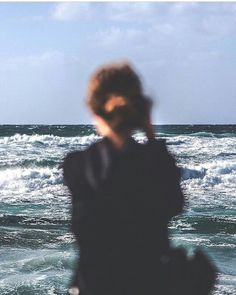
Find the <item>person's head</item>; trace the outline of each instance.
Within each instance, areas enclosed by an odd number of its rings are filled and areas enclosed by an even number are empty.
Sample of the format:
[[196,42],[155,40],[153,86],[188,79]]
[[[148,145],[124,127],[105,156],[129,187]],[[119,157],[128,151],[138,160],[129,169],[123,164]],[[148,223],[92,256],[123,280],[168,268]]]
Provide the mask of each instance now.
[[[115,133],[119,134],[130,133],[136,129],[142,129],[146,120],[148,118],[151,106],[151,100],[143,94],[141,82],[139,77],[128,63],[113,63],[101,67],[92,75],[88,86],[87,101],[88,105],[95,117],[96,121],[100,123],[101,129],[106,127],[106,123]],[[100,133],[106,133],[100,130],[99,129]]]

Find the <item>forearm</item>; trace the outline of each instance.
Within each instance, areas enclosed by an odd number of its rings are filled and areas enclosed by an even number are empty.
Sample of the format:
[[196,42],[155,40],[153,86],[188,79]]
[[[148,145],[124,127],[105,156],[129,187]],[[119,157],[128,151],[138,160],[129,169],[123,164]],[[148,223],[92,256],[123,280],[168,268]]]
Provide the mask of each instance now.
[[177,167],[174,168],[175,172],[170,180],[169,186],[166,187],[168,187],[169,205],[170,219],[175,216],[179,214],[183,211],[185,201],[185,197],[181,187],[181,180],[180,169]]
[[69,285],[68,292],[69,295],[84,295],[83,289],[84,291],[84,285],[80,269],[80,263],[79,258],[76,262],[75,268],[74,268],[72,277]]

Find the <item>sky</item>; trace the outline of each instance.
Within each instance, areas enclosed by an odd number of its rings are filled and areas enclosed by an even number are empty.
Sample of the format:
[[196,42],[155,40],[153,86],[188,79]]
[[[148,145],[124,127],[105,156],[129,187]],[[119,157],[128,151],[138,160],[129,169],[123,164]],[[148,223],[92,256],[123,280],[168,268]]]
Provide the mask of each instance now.
[[85,103],[87,82],[90,76],[99,65],[106,63],[123,60],[129,61],[141,76],[146,94],[152,97],[154,102],[152,118],[154,124],[236,124],[236,3],[231,2],[93,2],[5,3],[0,1],[0,124],[92,124],[91,115]]

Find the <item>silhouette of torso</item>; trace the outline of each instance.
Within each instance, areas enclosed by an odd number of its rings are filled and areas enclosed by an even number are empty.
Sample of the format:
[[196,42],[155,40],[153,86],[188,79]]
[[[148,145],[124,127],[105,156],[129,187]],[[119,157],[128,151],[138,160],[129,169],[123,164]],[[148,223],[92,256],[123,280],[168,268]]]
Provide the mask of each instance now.
[[72,230],[78,242],[80,254],[78,265],[73,278],[72,285],[78,285],[82,295],[88,294],[92,295],[101,294],[106,295],[123,294],[153,294],[160,290],[161,282],[157,283],[160,276],[160,258],[169,250],[168,231],[167,225],[171,218],[182,211],[184,199],[180,186],[180,172],[173,158],[168,152],[164,140],[150,140],[145,144],[137,143],[133,138],[129,138],[122,150],[117,150],[108,138],[104,137],[103,139],[93,144],[86,150],[73,152],[67,155],[63,164],[64,178],[72,197]]

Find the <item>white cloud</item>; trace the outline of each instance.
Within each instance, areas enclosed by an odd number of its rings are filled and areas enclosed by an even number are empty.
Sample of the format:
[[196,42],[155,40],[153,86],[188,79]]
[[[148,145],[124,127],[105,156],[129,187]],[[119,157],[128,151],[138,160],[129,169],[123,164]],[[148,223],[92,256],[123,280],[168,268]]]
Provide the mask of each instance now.
[[91,19],[93,13],[92,4],[88,2],[66,2],[64,3],[60,3],[55,6],[52,12],[52,18],[56,20],[65,21],[77,20],[86,19]]
[[[145,2],[139,3],[75,3],[67,3],[49,4],[54,8],[43,17],[33,17],[28,20],[33,21],[37,31],[32,30],[32,34],[38,31],[38,21],[45,21],[48,29],[35,39],[35,35],[28,35],[31,30],[22,38],[32,37],[33,46],[29,46],[25,43],[26,51],[24,56],[0,59],[0,97],[6,101],[3,115],[15,108],[15,115],[19,122],[24,118],[28,118],[28,122],[40,122],[43,113],[46,122],[56,123],[52,117],[63,120],[68,112],[67,122],[82,122],[86,119],[82,101],[84,94],[88,77],[95,67],[110,60],[125,58],[133,62],[148,81],[155,93],[163,99],[162,113],[174,118],[180,123],[184,120],[174,113],[178,105],[193,104],[197,106],[197,101],[201,99],[209,105],[216,95],[222,101],[227,98],[231,106],[236,103],[232,93],[235,93],[235,56],[233,45],[236,27],[236,4],[228,3],[149,3]],[[85,32],[81,39],[74,39],[79,25],[73,21],[85,21],[87,25],[77,32]],[[60,48],[60,51],[47,51],[37,55],[32,53],[34,49],[43,51],[47,48]],[[193,112],[189,112],[189,121],[198,119]],[[71,56],[71,52],[78,52],[78,57]],[[22,103],[29,109],[23,111]],[[171,108],[174,112],[169,114]],[[21,108],[22,114],[18,114]],[[69,105],[73,106],[71,110]]]
[[51,64],[58,64],[62,63],[65,58],[65,56],[59,51],[49,51],[43,53],[39,55],[19,56],[13,57],[7,59],[1,60],[0,61],[1,70],[14,70],[27,67],[36,68],[34,67],[38,68],[47,66],[49,67],[53,65]]
[[188,13],[195,10],[199,8],[199,3],[195,2],[175,2],[177,3],[172,3],[172,5],[170,5],[170,13],[181,14],[188,12],[186,13]]
[[111,2],[106,4],[106,13],[107,17],[109,20],[122,21],[129,22],[134,20],[139,22],[142,21],[148,21],[150,16],[153,15],[154,11],[154,6],[149,2]]
[[[236,3],[230,3],[178,2],[175,3],[161,2],[152,3],[154,2],[103,2],[99,3],[91,2],[68,2],[55,5],[51,15],[52,19],[60,21],[72,21],[87,20],[92,22],[94,19],[102,21],[100,23],[115,24],[116,27],[121,24],[130,24],[134,27],[141,24],[143,28],[148,27],[154,27],[159,34],[168,34],[172,33],[181,34],[184,32],[213,36],[230,34],[235,31],[236,25]],[[114,35],[106,38],[108,43],[114,39]],[[114,33],[119,39],[121,34],[116,31]],[[108,34],[106,31],[104,35]]]
[[104,46],[117,46],[121,48],[125,46],[127,48],[128,45],[134,46],[143,45],[143,43],[147,41],[148,35],[145,31],[131,28],[129,29],[122,29],[119,27],[112,26],[111,28],[97,32],[94,36],[90,37],[90,40],[94,42],[99,46],[99,45]]
[[125,21],[129,22],[133,20],[138,21],[147,21],[150,15],[153,15],[155,7],[151,3],[143,2],[107,2],[108,3],[103,2],[99,3],[91,2],[66,2],[64,3],[60,3],[55,5],[51,15],[53,19],[61,21],[68,21],[86,19],[91,21],[94,17],[99,18],[110,21]]

